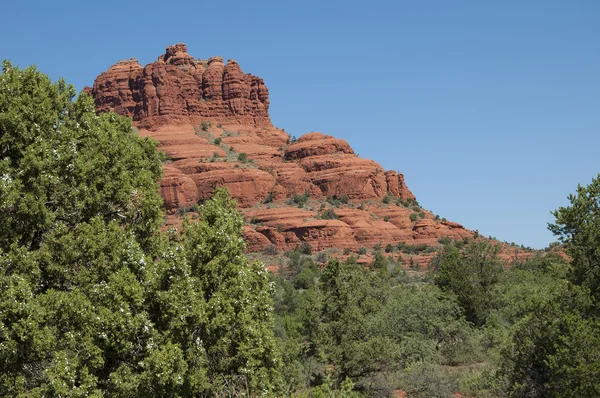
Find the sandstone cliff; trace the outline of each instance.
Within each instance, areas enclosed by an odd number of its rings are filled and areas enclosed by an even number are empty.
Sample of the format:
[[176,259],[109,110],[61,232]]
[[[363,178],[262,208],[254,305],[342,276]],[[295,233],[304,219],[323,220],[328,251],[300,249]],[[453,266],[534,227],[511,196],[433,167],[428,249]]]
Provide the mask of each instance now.
[[142,67],[135,59],[120,61],[98,76],[92,88],[85,88],[94,97],[99,112],[112,110],[133,119],[141,134],[155,138],[169,159],[165,164],[160,191],[165,201],[169,224],[177,224],[185,212],[193,209],[193,205],[210,197],[218,186],[226,186],[237,200],[247,222],[245,235],[250,251],[260,251],[269,246],[285,251],[307,241],[315,250],[334,248],[357,251],[361,248],[400,243],[436,245],[440,238],[464,239],[475,234],[456,223],[448,222],[419,207],[402,174],[385,170],[376,162],[358,157],[346,141],[316,132],[309,133],[292,142],[288,134],[272,125],[269,115],[269,92],[262,79],[243,72],[238,63],[230,59],[226,64],[220,56],[201,61],[189,55],[183,43],[168,48],[154,63]]

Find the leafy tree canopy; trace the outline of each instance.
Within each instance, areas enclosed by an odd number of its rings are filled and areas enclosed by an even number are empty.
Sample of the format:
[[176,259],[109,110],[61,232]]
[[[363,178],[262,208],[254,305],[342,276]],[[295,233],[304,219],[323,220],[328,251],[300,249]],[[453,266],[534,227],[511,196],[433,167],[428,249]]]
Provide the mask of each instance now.
[[243,255],[245,245],[241,237],[242,220],[227,192],[219,189],[214,197],[199,209],[200,223],[184,225],[183,234],[158,232],[162,216],[156,182],[162,169],[155,142],[137,137],[129,120],[112,113],[96,115],[92,99],[83,93],[73,102],[74,90],[62,80],[55,84],[33,67],[21,70],[4,61],[0,82],[0,311],[0,396],[145,396],[199,396],[249,394],[275,395],[280,387],[280,359],[272,333],[271,288],[263,265],[249,263]]
[[132,130],[131,121],[112,112],[96,115],[93,101],[88,95],[81,95],[73,102],[75,89],[60,79],[56,84],[34,67],[21,70],[4,60],[0,77],[0,212],[2,219],[0,226],[0,249],[6,251],[12,244],[34,249],[40,246],[45,233],[55,228],[59,223],[68,227],[100,217],[105,221],[117,221],[143,239],[152,234],[160,224],[160,198],[157,193],[157,180],[161,173],[160,155],[156,150],[156,142],[138,137]]

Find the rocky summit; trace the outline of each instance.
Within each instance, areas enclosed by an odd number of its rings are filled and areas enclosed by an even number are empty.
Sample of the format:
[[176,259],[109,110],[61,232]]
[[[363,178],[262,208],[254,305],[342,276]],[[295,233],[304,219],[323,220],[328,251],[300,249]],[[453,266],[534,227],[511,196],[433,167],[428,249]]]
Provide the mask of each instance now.
[[335,248],[358,252],[364,247],[395,245],[434,245],[442,238],[462,239],[473,237],[475,233],[456,223],[447,221],[420,207],[405,182],[404,175],[395,171],[387,171],[374,161],[359,157],[345,140],[316,132],[307,133],[296,140],[284,131],[272,125],[269,114],[269,93],[263,79],[243,72],[237,61],[214,57],[205,60],[192,58],[184,44],[177,44],[167,48],[157,61],[143,67],[136,59],[120,61],[98,76],[92,87],[84,90],[94,97],[98,112],[113,111],[132,118],[141,135],[154,137],[167,157],[160,186],[169,225],[177,225],[186,212],[194,213],[195,204],[211,197],[218,186],[226,186],[237,201],[246,220],[245,235],[249,251],[261,251],[268,247],[280,250],[292,249],[306,242],[315,250]]

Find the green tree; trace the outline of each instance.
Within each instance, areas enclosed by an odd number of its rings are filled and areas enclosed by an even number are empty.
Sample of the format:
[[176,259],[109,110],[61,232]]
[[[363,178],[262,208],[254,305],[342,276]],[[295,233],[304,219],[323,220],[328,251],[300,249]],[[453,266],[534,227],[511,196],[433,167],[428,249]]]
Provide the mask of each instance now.
[[572,271],[569,279],[574,283],[586,287],[596,302],[600,304],[600,174],[587,186],[578,185],[576,195],[570,194],[568,198],[571,204],[566,207],[561,207],[552,213],[556,218],[555,223],[549,224],[549,228],[565,245],[565,249],[571,258]]
[[393,359],[389,355],[395,351],[389,348],[394,345],[391,340],[372,329],[376,314],[379,314],[389,294],[388,286],[378,276],[352,261],[342,262],[333,259],[321,273],[322,304],[317,326],[312,328],[318,351],[325,361],[337,388],[348,377],[357,380],[370,375],[391,363]]
[[143,238],[150,236],[161,223],[160,198],[156,193],[157,187],[156,181],[161,173],[161,159],[153,140],[140,138],[133,132],[130,120],[112,113],[96,115],[93,101],[88,95],[81,95],[73,103],[74,88],[61,80],[55,84],[33,67],[21,70],[4,60],[0,77],[0,212],[2,219],[0,226],[0,249],[6,250],[13,244],[30,248],[39,248],[45,233],[59,223],[69,226],[88,221],[93,217],[100,216],[106,221],[117,220]]
[[590,297],[585,291],[573,286],[557,290],[555,299],[540,303],[536,310],[517,323],[512,334],[512,342],[503,352],[504,361],[502,365],[503,385],[506,395],[513,397],[600,397],[600,320],[594,314],[595,310]]
[[218,394],[275,394],[279,387],[279,356],[272,332],[271,291],[265,268],[259,264],[249,265],[243,254],[242,221],[227,193],[221,190],[199,210],[202,220],[198,225],[186,224],[184,234],[159,232],[161,213],[156,181],[160,175],[160,156],[153,141],[136,137],[129,120],[112,113],[96,115],[92,99],[83,93],[72,103],[74,90],[64,82],[53,83],[33,67],[22,71],[5,61],[0,79],[0,277],[0,396],[208,396]]
[[553,213],[557,220],[548,226],[564,244],[571,259],[568,280],[556,286],[551,297],[543,296],[538,306],[514,326],[512,334],[512,341],[503,354],[502,378],[505,392],[514,397],[600,397],[600,310],[599,301],[600,293],[600,175],[587,187],[578,186],[576,195],[569,195],[570,206],[560,208]]
[[273,332],[273,307],[272,290],[267,271],[261,263],[248,264],[248,259],[244,256],[245,244],[242,238],[243,221],[226,189],[218,187],[213,198],[200,208],[201,222],[186,225],[184,232],[185,239],[184,248],[187,259],[192,267],[192,275],[199,278],[207,307],[207,323],[204,331],[199,335],[207,352],[208,375],[215,380],[222,379],[226,385],[237,378],[244,381],[252,391],[271,391],[280,388],[279,368],[281,360]]
[[444,290],[454,293],[457,297],[459,302],[464,309],[467,319],[477,325],[482,325],[494,306],[494,287],[498,283],[502,270],[502,262],[498,255],[499,247],[483,242],[473,242],[465,246],[463,253],[453,246],[446,246],[443,251],[434,258],[431,265],[437,271],[434,282]]

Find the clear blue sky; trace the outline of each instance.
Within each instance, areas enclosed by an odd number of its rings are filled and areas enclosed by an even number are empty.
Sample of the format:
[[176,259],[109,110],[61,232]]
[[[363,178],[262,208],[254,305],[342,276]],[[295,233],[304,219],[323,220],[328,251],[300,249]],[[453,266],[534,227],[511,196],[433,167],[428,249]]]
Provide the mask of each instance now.
[[437,214],[503,240],[540,248],[555,239],[546,229],[551,210],[567,203],[566,196],[580,184],[588,184],[600,171],[600,1],[510,1],[399,1],[211,1],[101,1],[19,1],[3,3],[0,55],[23,67],[34,63],[53,78],[63,77],[80,89],[118,60],[134,57],[144,64],[155,60],[168,45],[183,41],[192,55],[200,59],[218,55],[237,60],[245,71],[264,77],[271,94],[271,114],[274,124],[297,136],[310,131],[320,131],[346,139],[361,156],[374,159],[388,169],[400,170],[422,205]]

